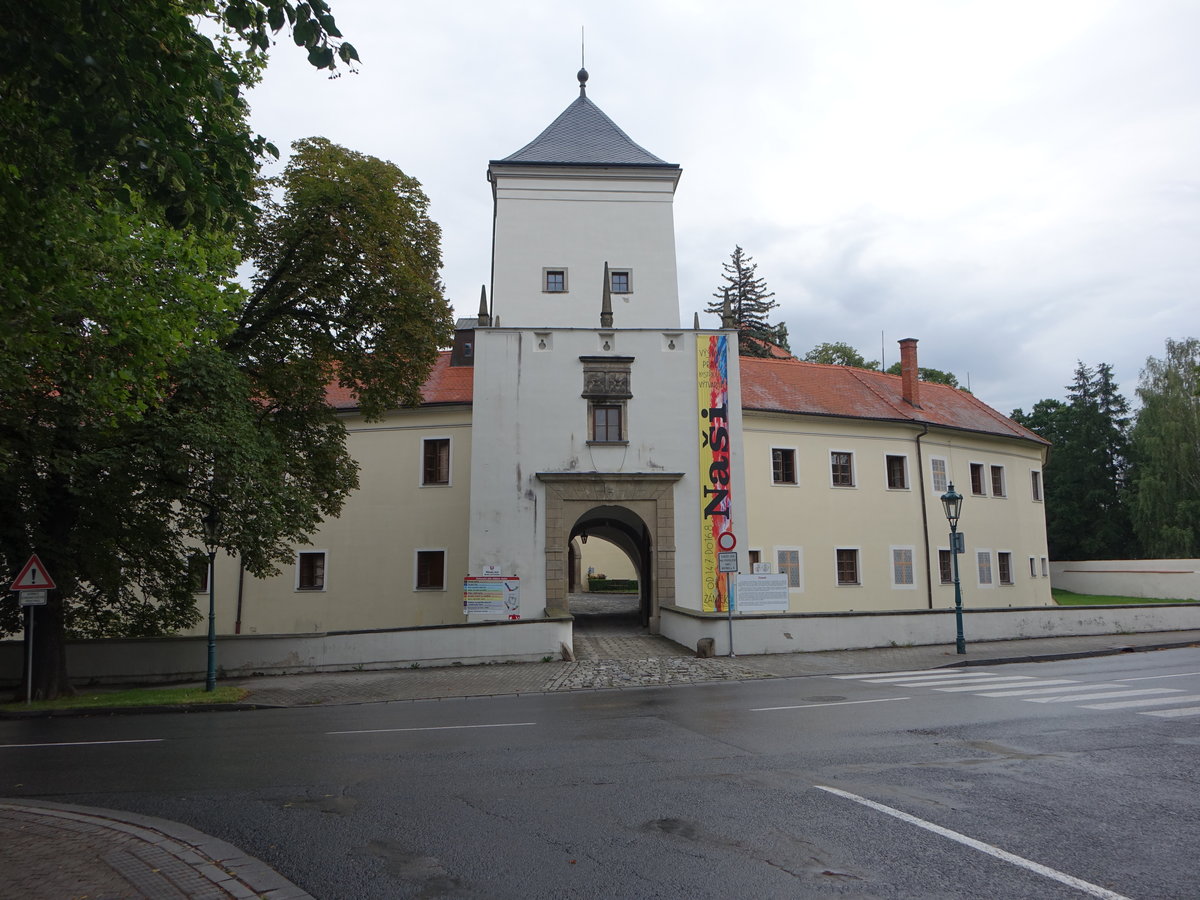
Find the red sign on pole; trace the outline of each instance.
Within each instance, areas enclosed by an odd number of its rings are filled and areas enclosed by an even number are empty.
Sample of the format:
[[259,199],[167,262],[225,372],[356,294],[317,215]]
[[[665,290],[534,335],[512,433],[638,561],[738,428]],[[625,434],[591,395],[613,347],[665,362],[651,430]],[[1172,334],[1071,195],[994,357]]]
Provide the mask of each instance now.
[[56,588],[56,584],[46,571],[38,556],[35,552],[26,563],[10,587],[11,591],[47,590]]

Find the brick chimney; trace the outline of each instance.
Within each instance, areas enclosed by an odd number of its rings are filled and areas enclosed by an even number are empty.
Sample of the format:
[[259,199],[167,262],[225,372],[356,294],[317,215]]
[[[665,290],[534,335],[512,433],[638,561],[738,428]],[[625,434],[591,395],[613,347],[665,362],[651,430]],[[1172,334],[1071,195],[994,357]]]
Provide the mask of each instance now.
[[902,396],[906,402],[915,407],[920,408],[917,351],[917,338],[907,338],[899,340],[901,359]]

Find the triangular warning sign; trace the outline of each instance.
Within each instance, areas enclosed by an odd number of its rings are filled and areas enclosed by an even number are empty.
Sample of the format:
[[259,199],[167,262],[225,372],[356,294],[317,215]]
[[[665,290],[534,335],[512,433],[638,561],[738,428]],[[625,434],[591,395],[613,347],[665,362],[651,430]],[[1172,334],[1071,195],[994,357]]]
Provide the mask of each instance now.
[[10,587],[10,591],[38,590],[55,589],[56,584],[46,571],[36,553],[28,560]]

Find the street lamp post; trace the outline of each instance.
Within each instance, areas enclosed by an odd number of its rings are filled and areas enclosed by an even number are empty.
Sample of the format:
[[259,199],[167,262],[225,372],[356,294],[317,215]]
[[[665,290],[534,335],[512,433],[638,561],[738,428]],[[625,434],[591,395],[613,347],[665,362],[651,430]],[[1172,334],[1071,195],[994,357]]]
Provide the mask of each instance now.
[[215,510],[209,510],[204,519],[205,540],[208,558],[208,597],[209,603],[208,620],[207,666],[205,686],[205,692],[214,692],[216,687],[216,641],[215,618],[215,569],[217,518]]
[[956,653],[966,654],[962,612],[962,598],[960,582],[958,557],[959,551],[959,534],[957,528],[963,500],[962,495],[956,492],[952,483],[948,483],[948,491],[940,497],[951,531],[950,535],[953,581],[955,592],[956,640]]

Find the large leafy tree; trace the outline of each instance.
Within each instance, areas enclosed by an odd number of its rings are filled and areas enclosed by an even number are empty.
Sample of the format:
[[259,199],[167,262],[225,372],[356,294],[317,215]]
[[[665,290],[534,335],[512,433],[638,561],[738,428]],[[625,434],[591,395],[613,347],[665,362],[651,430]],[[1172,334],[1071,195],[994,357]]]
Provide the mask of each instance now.
[[1157,557],[1192,558],[1200,555],[1200,340],[1189,338],[1179,341],[1167,340],[1163,358],[1149,357],[1141,375],[1138,391],[1142,406],[1131,434],[1134,463],[1132,478],[1132,515],[1134,527],[1145,554]]
[[879,361],[867,361],[861,353],[847,343],[841,342],[824,342],[815,346],[804,355],[804,361],[830,365],[839,365],[874,370],[879,370]]
[[[355,481],[355,465],[346,455],[343,428],[324,403],[324,384],[331,378],[355,389],[368,416],[412,399],[450,325],[438,278],[438,234],[417,184],[393,167],[315,140],[303,144],[277,185],[279,201],[252,190],[259,161],[271,148],[247,128],[243,88],[255,80],[271,33],[290,25],[292,37],[319,69],[356,59],[321,0],[46,0],[10,6],[0,26],[7,48],[0,66],[0,233],[6,251],[0,260],[0,444],[0,569],[12,572],[36,548],[60,586],[38,616],[35,691],[46,698],[68,690],[64,649],[66,635],[153,634],[188,625],[196,615],[186,577],[186,560],[208,530],[215,546],[240,554],[251,571],[265,574],[289,542],[301,542],[322,517],[335,514]],[[248,292],[234,284],[235,236],[261,273]],[[17,628],[15,603],[0,605],[0,631]],[[200,31],[205,17],[225,30],[214,40]],[[256,198],[266,205],[261,220],[253,216]]]
[[1051,441],[1053,446],[1044,478],[1048,544],[1052,557],[1063,560],[1118,558],[1132,555],[1135,551],[1126,499],[1126,485],[1129,462],[1129,408],[1127,400],[1118,392],[1110,364],[1102,363],[1094,367],[1078,363],[1065,401],[1040,400],[1028,414],[1016,409],[1011,418]]
[[757,275],[757,264],[740,246],[736,246],[729,261],[723,263],[722,284],[713,295],[715,299],[706,308],[707,312],[722,315],[727,303],[739,333],[739,353],[744,356],[767,357],[772,355],[772,345],[790,352],[786,323],[771,324],[768,319],[769,313],[780,305],[774,300],[775,294],[767,289],[765,279]]
[[[918,366],[918,379],[924,382],[941,384],[956,388],[961,388],[957,377],[952,373],[937,369]],[[895,362],[884,371],[888,374],[897,375],[902,374],[902,367],[900,362]]]

